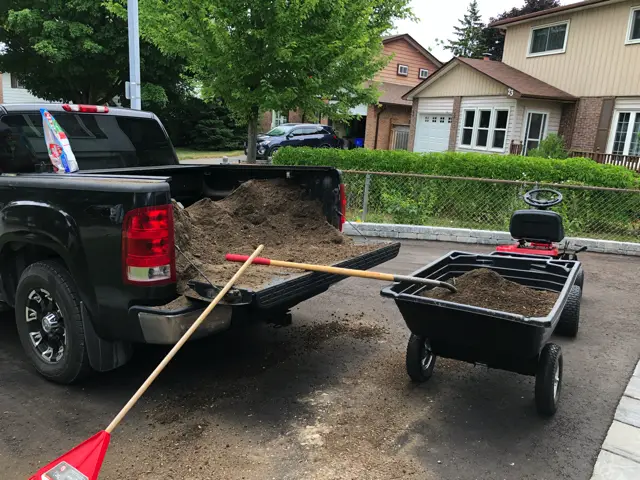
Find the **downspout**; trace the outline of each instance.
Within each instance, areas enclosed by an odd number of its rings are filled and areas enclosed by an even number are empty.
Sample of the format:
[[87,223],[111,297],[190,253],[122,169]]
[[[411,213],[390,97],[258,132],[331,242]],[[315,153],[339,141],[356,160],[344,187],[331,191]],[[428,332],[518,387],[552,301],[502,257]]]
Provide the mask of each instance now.
[[377,149],[377,145],[379,126],[380,117],[382,113],[385,109],[385,105],[381,105],[378,111],[376,121],[375,135],[374,142],[374,150]]

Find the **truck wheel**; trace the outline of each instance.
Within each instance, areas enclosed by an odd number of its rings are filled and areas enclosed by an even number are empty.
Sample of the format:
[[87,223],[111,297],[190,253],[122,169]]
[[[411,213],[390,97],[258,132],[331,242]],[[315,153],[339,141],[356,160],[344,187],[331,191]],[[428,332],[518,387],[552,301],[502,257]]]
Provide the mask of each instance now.
[[545,345],[540,355],[537,370],[535,384],[535,398],[536,408],[539,414],[547,416],[552,416],[556,413],[560,393],[563,371],[563,360],[561,348],[557,344],[550,343]]
[[70,273],[62,264],[54,260],[33,263],[24,270],[18,284],[15,301],[15,313],[18,333],[24,350],[37,371],[48,380],[62,384],[69,384],[80,380],[91,372],[86,346],[78,293]]
[[580,307],[582,295],[581,287],[574,285],[570,291],[566,303],[556,327],[555,332],[559,335],[570,337],[576,337],[579,329],[580,313]]
[[413,382],[420,383],[427,381],[432,375],[435,364],[436,358],[431,349],[430,344],[428,339],[424,337],[411,334],[408,344],[406,356],[406,363],[407,373]]
[[584,280],[584,269],[581,267],[578,272],[577,275],[575,282],[575,285],[581,288],[582,289],[583,288]]

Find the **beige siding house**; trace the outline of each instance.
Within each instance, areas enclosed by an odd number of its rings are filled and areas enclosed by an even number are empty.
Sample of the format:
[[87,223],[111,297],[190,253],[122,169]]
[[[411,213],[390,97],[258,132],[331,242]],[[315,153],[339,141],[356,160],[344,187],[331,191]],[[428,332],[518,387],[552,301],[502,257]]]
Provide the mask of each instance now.
[[[503,62],[457,58],[449,62],[435,74],[410,91],[404,98],[413,102],[414,110],[410,142],[414,151],[481,151],[503,153],[526,151],[536,147],[541,139],[551,133],[562,134],[569,149],[587,152],[593,155],[626,156],[640,156],[640,0],[589,0],[497,22],[491,26],[504,30],[505,36]],[[448,105],[447,111],[433,111],[431,105]],[[434,113],[443,113],[444,121],[434,120]]]
[[6,72],[0,74],[1,79],[0,88],[0,103],[11,104],[45,103],[47,102],[29,93],[20,83],[14,75]]

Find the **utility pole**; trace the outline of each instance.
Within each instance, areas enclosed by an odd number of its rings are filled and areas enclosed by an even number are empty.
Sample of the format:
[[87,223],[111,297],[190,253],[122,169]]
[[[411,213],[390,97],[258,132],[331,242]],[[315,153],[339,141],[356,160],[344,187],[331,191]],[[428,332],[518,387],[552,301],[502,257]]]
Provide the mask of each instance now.
[[129,84],[129,93],[132,109],[141,110],[142,106],[141,101],[140,68],[139,26],[138,23],[138,0],[128,0],[127,4],[128,18],[128,32],[129,54],[130,81]]

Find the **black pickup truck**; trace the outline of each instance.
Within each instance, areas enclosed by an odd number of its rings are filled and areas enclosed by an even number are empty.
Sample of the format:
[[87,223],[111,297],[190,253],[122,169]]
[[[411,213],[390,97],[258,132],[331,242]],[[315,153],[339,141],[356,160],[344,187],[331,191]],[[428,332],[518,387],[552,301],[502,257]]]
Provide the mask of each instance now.
[[[344,216],[344,190],[339,172],[332,168],[180,164],[163,126],[152,113],[123,109],[76,105],[0,105],[0,301],[14,308],[18,334],[27,356],[41,375],[58,383],[73,383],[93,371],[106,371],[123,365],[130,357],[135,343],[174,344],[206,306],[194,300],[176,309],[164,307],[177,298],[175,279],[175,251],[172,239],[172,198],[186,206],[204,197],[221,199],[247,180],[283,178],[302,186],[310,197],[322,201],[327,221],[341,229]],[[310,273],[268,287],[258,292],[237,291],[212,313],[196,334],[202,336],[226,329],[240,318],[259,317],[266,319],[285,317],[290,307],[321,292],[344,277]],[[39,107],[47,108],[66,132],[81,170],[73,174],[54,174],[48,158]],[[340,263],[344,266],[367,269],[397,256],[399,246],[395,243]],[[168,241],[139,241],[151,238]]]

